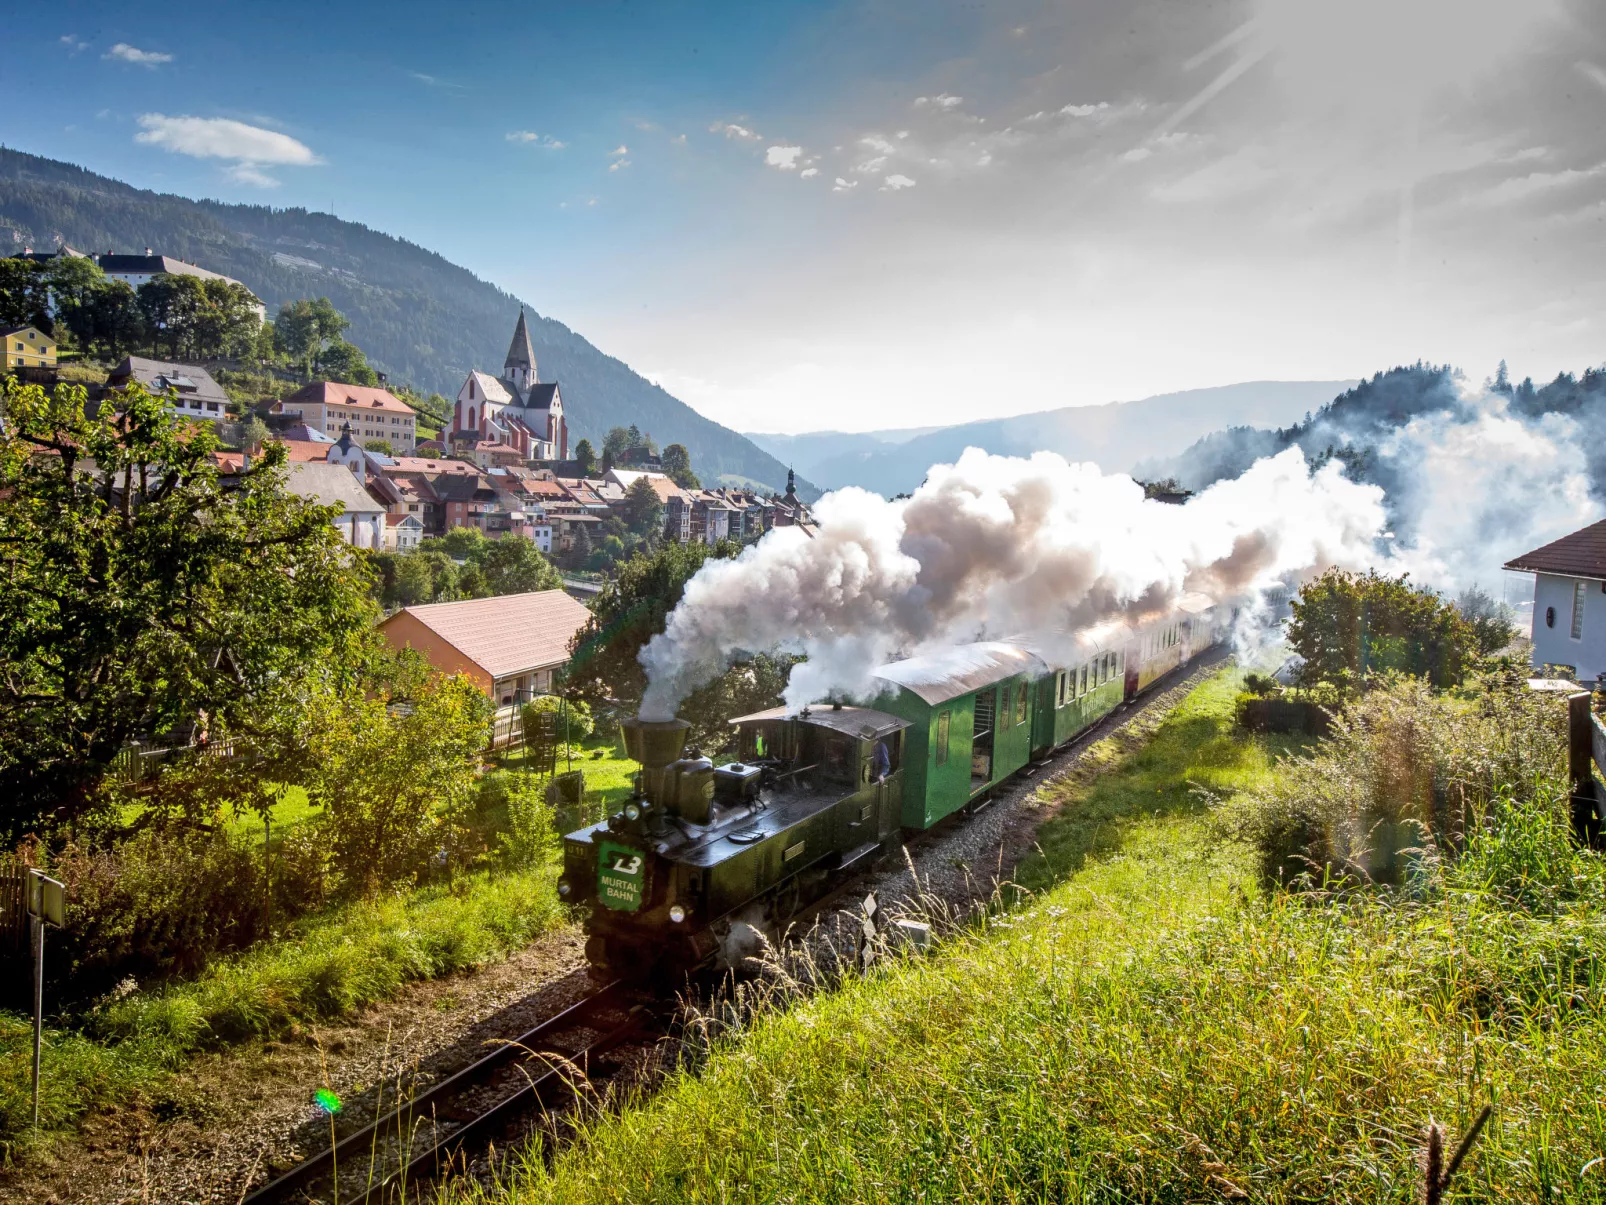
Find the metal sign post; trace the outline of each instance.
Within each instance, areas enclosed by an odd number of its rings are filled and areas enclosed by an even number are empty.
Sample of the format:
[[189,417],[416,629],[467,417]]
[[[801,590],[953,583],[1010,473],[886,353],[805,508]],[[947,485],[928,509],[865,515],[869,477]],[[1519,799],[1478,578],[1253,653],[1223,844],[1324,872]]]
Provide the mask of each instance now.
[[47,876],[40,870],[30,869],[28,873],[27,901],[32,931],[32,945],[34,956],[34,1033],[32,1086],[33,1126],[37,1131],[41,1069],[44,937],[46,924],[65,927],[65,889],[62,883]]

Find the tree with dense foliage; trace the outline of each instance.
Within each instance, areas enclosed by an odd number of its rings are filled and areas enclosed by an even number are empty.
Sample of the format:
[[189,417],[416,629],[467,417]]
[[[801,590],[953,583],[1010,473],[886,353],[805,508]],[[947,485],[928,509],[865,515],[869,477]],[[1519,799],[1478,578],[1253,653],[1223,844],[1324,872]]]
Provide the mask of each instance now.
[[347,384],[373,386],[378,384],[378,374],[369,366],[363,352],[354,345],[342,339],[335,339],[326,344],[316,358],[316,370],[322,377]]
[[596,454],[589,439],[582,438],[576,445],[574,451],[574,458],[582,477],[590,477],[596,469]]
[[1334,687],[1344,692],[1367,688],[1372,682],[1392,672],[1424,678],[1437,688],[1458,684],[1479,653],[1476,634],[1454,605],[1433,591],[1412,587],[1407,576],[1387,577],[1372,571],[1363,575],[1332,568],[1303,587],[1291,606],[1293,617],[1288,630],[1289,643],[1302,660],[1300,685]]
[[318,698],[309,723],[312,772],[307,787],[309,799],[327,809],[326,829],[346,892],[372,896],[385,887],[414,880],[439,850],[451,853],[473,794],[488,735],[490,704],[481,691],[463,676],[432,675],[407,700],[407,709],[390,709],[391,696],[354,688]]
[[95,294],[93,304],[93,341],[113,360],[145,346],[148,333],[143,312],[134,289],[123,280],[108,280]]
[[14,834],[69,821],[97,807],[102,779],[129,741],[181,744],[251,734],[289,707],[302,685],[348,663],[375,618],[367,563],[342,541],[331,522],[332,508],[313,506],[285,489],[284,450],[273,445],[243,473],[223,474],[214,459],[215,433],[180,422],[163,400],[134,385],[89,419],[82,387],[61,385],[52,393],[7,381],[0,388],[5,421],[0,439],[0,651],[0,827]]
[[13,257],[0,258],[0,324],[6,327],[32,325],[46,333],[53,333],[54,325],[50,315],[48,287],[41,266],[35,261]]
[[[1518,634],[1514,608],[1494,598],[1475,584],[1462,591],[1455,604],[1463,620],[1471,630],[1474,646],[1480,656],[1492,656],[1508,646]],[[1505,364],[1502,360],[1501,371],[1504,376]]]
[[42,275],[48,291],[57,327],[55,334],[59,339],[65,333],[69,334],[78,349],[89,349],[95,341],[97,308],[100,294],[110,282],[94,261],[88,257],[62,255],[49,262]]
[[341,338],[351,324],[325,296],[315,300],[301,299],[283,305],[273,324],[278,350],[310,375],[327,345]]
[[388,439],[378,438],[372,438],[364,441],[363,446],[364,450],[387,456],[394,456],[393,446]]
[[179,274],[167,274],[155,277],[138,288],[137,296],[153,349],[170,360],[178,360],[188,353],[207,305],[206,291],[200,278]]
[[[633,709],[643,694],[647,682],[637,655],[652,637],[664,630],[667,617],[680,600],[686,583],[708,560],[739,556],[742,546],[728,539],[715,545],[666,543],[650,555],[638,555],[618,566],[618,572],[591,604],[592,617],[574,639],[571,659],[560,688],[567,696],[584,700],[595,709],[616,700]],[[691,741],[710,750],[724,745],[729,735],[726,725],[729,719],[778,704],[793,660],[783,656],[760,656],[736,664],[719,678],[683,701],[679,715],[692,723]]]
[[652,542],[661,536],[664,523],[664,507],[650,480],[644,476],[636,479],[627,490],[620,508],[623,520],[630,531],[645,541]]
[[527,538],[512,533],[490,540],[478,528],[458,527],[441,537],[426,538],[413,552],[386,552],[373,554],[376,597],[387,610],[412,605],[562,588],[562,576],[549,559]]
[[663,470],[681,489],[701,489],[701,482],[693,470],[688,452],[684,445],[675,443],[664,448],[661,461]]

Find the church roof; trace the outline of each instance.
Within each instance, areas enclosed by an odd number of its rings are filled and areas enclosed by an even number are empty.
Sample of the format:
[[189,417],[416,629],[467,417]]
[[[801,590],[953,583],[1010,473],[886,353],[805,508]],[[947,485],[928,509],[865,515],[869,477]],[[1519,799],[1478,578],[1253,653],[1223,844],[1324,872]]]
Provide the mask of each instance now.
[[522,306],[505,363],[506,368],[522,367],[533,372],[535,368],[535,358],[528,330],[524,311]]
[[535,383],[530,385],[524,399],[524,407],[528,409],[546,410],[550,409],[554,398],[558,396],[558,385],[556,381],[546,383]]
[[479,370],[472,370],[470,376],[477,384],[484,400],[496,403],[509,403],[514,400],[510,384]]

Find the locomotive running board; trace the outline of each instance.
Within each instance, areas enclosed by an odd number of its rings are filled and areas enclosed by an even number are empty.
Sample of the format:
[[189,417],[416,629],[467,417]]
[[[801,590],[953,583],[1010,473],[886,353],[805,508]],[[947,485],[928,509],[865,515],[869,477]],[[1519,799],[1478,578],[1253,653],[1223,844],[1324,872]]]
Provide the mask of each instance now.
[[858,865],[873,859],[881,850],[882,846],[880,842],[869,842],[843,855],[839,868],[844,871],[852,869]]

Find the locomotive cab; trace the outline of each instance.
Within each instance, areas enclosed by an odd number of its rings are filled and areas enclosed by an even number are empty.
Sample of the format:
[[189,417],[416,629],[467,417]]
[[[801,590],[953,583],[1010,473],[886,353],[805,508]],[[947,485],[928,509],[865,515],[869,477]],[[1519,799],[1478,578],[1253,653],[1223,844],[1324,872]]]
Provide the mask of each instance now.
[[623,725],[627,749],[642,765],[636,793],[614,817],[564,837],[564,872],[558,890],[566,902],[589,905],[587,954],[592,963],[627,973],[641,973],[664,961],[678,967],[713,961],[735,965],[763,931],[772,941],[796,913],[824,893],[835,876],[888,850],[899,832],[903,719],[867,708],[832,706],[793,713],[781,708],[734,720],[734,760],[717,765],[709,759],[682,757],[688,724],[626,720]]

